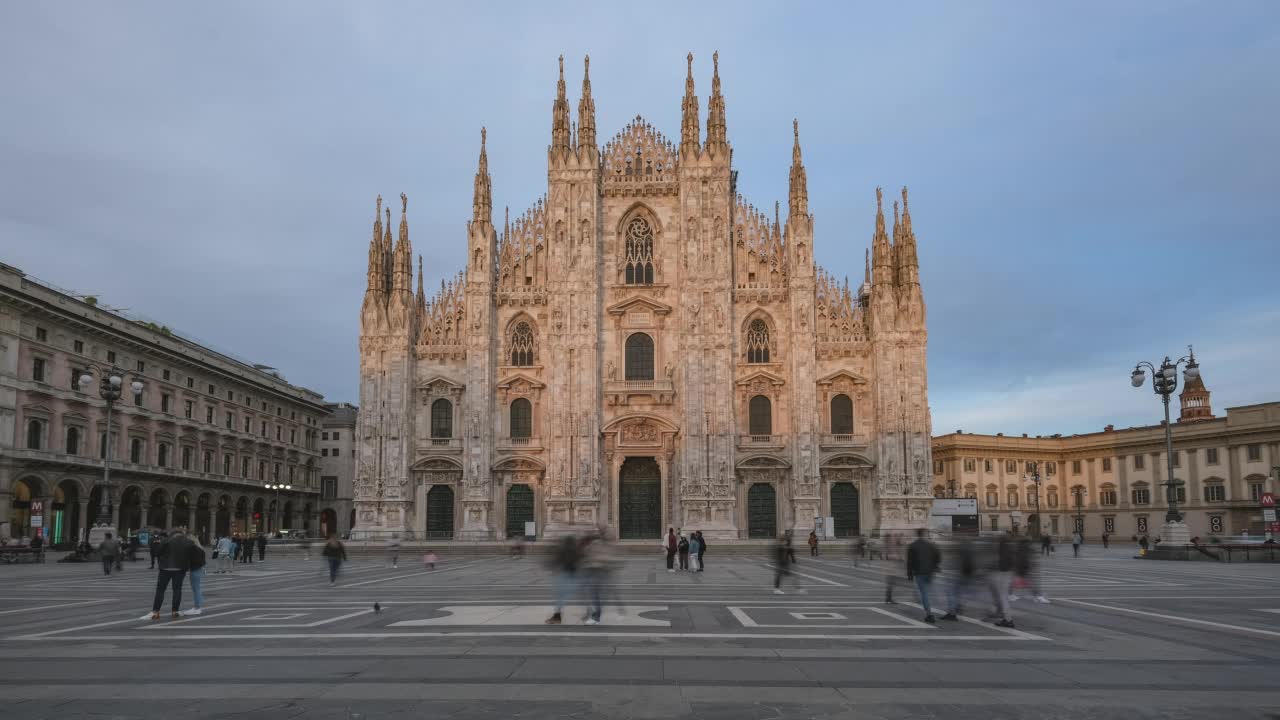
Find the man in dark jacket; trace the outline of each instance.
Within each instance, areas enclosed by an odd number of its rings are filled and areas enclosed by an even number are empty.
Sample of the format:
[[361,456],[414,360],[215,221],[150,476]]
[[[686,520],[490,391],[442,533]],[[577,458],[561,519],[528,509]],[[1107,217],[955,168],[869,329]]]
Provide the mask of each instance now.
[[183,582],[186,574],[190,568],[192,543],[180,530],[174,530],[168,538],[159,543],[157,558],[160,567],[151,617],[152,620],[159,620],[160,616],[159,612],[162,604],[167,586],[173,583],[171,617],[175,618],[179,617],[179,612]]
[[916,530],[917,539],[908,547],[906,565],[908,580],[915,579],[921,604],[925,612],[924,622],[931,624],[937,622],[932,614],[929,598],[929,593],[933,574],[937,572],[940,562],[941,556],[937,547],[925,538],[925,530],[921,528]]
[[257,545],[259,556],[259,561],[265,561],[265,551],[267,547],[268,541],[267,535],[264,533],[260,533],[257,538]]
[[1016,548],[1014,540],[1010,534],[1001,535],[996,544],[991,570],[989,574],[992,596],[999,619],[996,624],[1001,627],[1014,628],[1009,611],[1009,596],[1013,574],[1016,566]]

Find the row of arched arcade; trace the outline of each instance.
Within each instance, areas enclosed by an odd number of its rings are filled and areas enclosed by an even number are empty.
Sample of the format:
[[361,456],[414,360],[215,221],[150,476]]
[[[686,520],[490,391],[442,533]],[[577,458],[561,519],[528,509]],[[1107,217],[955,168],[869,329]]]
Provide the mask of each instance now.
[[[127,537],[141,529],[185,527],[202,538],[231,534],[290,532],[304,530],[308,535],[338,530],[338,516],[332,508],[317,509],[315,503],[281,495],[278,500],[274,495],[198,488],[173,488],[125,481],[113,484],[111,515],[107,522]],[[84,539],[86,529],[99,524],[102,485],[86,479],[69,478],[53,481],[34,475],[25,475],[15,480],[11,489],[7,531],[14,537],[30,537],[39,529],[49,544],[56,545],[72,544]]]

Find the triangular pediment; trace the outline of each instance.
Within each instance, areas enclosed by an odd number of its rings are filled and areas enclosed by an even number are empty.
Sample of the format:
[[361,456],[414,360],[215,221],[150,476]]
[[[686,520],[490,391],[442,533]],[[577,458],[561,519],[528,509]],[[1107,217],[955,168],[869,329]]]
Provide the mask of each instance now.
[[545,388],[545,384],[533,377],[525,374],[518,372],[507,377],[495,386],[500,389],[508,390],[517,385],[522,383],[533,389],[540,389]]
[[46,406],[38,403],[36,404],[23,406],[23,410],[24,414],[28,414],[47,415],[51,414],[50,409]]
[[622,301],[608,307],[606,311],[613,315],[622,315],[632,310],[648,310],[658,315],[667,315],[671,313],[672,307],[668,305],[644,296],[635,296]]
[[784,385],[785,379],[774,373],[764,370],[758,370],[748,375],[737,380],[737,385],[749,385],[759,381],[764,381],[776,386]]
[[418,461],[410,469],[416,471],[462,471],[462,465],[457,461],[451,458],[445,457],[433,457]]
[[87,423],[89,419],[85,415],[75,412],[63,414],[63,419],[64,423]]
[[839,370],[818,380],[818,384],[823,385],[827,385],[832,384],[841,379],[844,379],[856,385],[866,384],[869,381],[865,378],[850,371],[844,370]]
[[464,385],[442,375],[435,375],[417,382],[417,389],[441,389],[445,391],[458,390],[464,389]]

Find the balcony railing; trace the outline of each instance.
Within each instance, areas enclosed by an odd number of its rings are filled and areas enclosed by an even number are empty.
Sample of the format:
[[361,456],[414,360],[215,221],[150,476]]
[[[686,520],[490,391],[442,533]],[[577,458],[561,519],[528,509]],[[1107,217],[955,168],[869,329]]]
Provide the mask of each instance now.
[[765,434],[746,434],[739,436],[738,444],[741,446],[764,447],[781,447],[785,445],[785,436],[781,435]]
[[821,445],[825,447],[866,447],[869,443],[869,439],[866,435],[860,434],[826,434],[822,436]]

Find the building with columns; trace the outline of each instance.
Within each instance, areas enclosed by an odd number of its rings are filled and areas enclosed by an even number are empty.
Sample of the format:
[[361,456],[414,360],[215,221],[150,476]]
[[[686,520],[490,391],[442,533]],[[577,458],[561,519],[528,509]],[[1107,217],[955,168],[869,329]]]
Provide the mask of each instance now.
[[[361,309],[360,386],[354,501],[357,531],[399,531],[440,538],[493,539],[522,534],[532,521],[541,537],[591,525],[622,539],[656,539],[669,527],[696,528],[715,538],[768,538],[787,530],[807,532],[819,517],[832,517],[836,536],[924,525],[931,505],[925,309],[906,189],[888,227],[879,189],[867,225],[871,242],[861,284],[851,287],[814,263],[815,221],[810,212],[798,124],[793,129],[787,214],[762,212],[739,193],[716,56],[705,117],[705,134],[690,54],[678,141],[670,141],[640,116],[601,145],[587,63],[573,123],[562,58],[550,123],[546,194],[521,213],[496,219],[483,129],[473,191],[473,214],[455,242],[467,244],[466,266],[428,296],[419,258],[416,289],[405,195],[397,232],[379,197],[368,254],[367,288]],[[832,228],[824,242],[850,244],[849,230]]]
[[[134,319],[41,282],[12,267],[0,263],[0,537],[30,536],[37,525],[54,545],[73,543],[99,522],[104,458],[110,447],[109,524],[125,534],[147,527],[185,526],[199,534],[316,527],[321,512],[318,438],[326,408],[319,394],[288,383],[270,368],[249,364],[189,340],[163,326]],[[108,436],[105,403],[99,393],[99,381],[114,367],[124,372],[123,396],[115,402]],[[279,495],[264,488],[267,483],[290,484],[292,489]],[[76,381],[87,372],[94,380],[85,387]],[[133,396],[130,386],[137,379],[143,391]]]
[[[1038,506],[1041,528],[1057,537],[1067,537],[1078,526],[1088,538],[1099,538],[1104,532],[1126,539],[1136,535],[1158,536],[1167,510],[1167,458],[1163,423],[1118,430],[1109,424],[1103,431],[1069,436],[981,435],[959,431],[933,438],[934,496],[976,498],[983,531],[1035,527]],[[1257,539],[1264,534],[1261,494],[1280,492],[1275,474],[1280,470],[1280,401],[1226,409],[1226,417],[1215,417],[1202,378],[1195,378],[1180,394],[1181,411],[1172,432],[1176,499],[1192,537],[1237,535],[1246,530]],[[1037,470],[1041,479],[1039,486],[1031,480]]]

